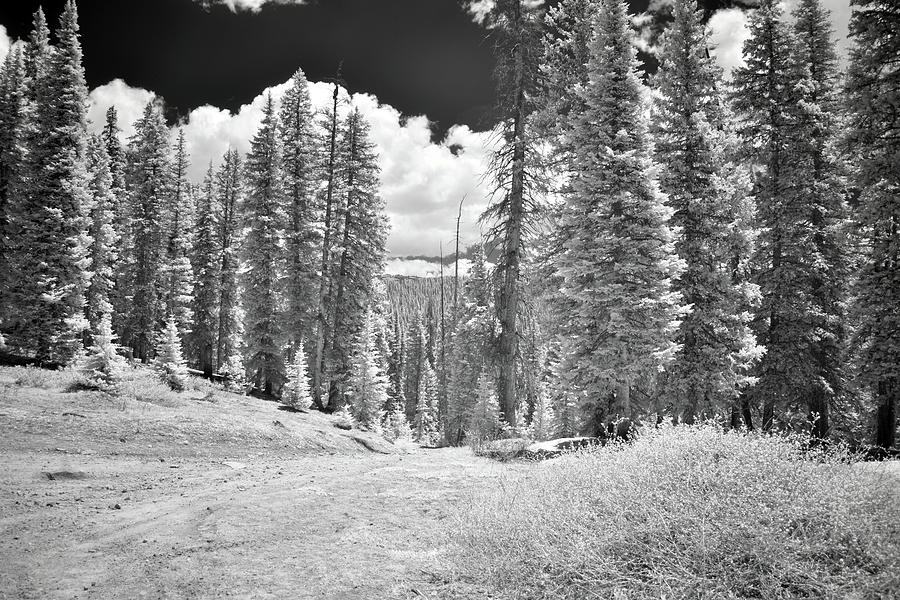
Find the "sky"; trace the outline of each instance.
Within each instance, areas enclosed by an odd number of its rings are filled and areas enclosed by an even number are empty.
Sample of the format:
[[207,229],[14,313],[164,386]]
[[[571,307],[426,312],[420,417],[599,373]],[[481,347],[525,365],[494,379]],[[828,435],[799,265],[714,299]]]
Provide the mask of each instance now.
[[[459,200],[465,197],[461,237],[464,245],[475,242],[480,234],[477,218],[488,201],[490,185],[482,176],[491,153],[494,97],[492,43],[488,32],[458,0],[79,0],[78,5],[93,130],[100,129],[107,106],[117,106],[124,138],[133,131],[132,125],[150,98],[164,98],[169,123],[184,126],[192,161],[190,176],[199,182],[211,159],[216,164],[230,145],[245,153],[260,121],[264,94],[271,92],[277,101],[297,67],[303,69],[310,81],[314,105],[323,106],[330,101],[331,83],[339,73],[344,108],[355,104],[370,121],[382,171],[382,191],[392,226],[387,248],[390,256],[437,255],[442,242],[445,255],[452,243]],[[702,0],[710,18],[716,58],[727,71],[740,63],[740,47],[747,35],[746,18],[755,0]],[[53,29],[65,0],[18,0],[0,2],[0,60],[12,42],[29,35],[32,13],[42,4]],[[839,48],[845,50],[850,0],[822,0],[831,11]],[[670,0],[631,0],[632,12],[664,9]],[[476,8],[485,9],[492,0],[477,0]],[[788,10],[798,0],[784,0]]]

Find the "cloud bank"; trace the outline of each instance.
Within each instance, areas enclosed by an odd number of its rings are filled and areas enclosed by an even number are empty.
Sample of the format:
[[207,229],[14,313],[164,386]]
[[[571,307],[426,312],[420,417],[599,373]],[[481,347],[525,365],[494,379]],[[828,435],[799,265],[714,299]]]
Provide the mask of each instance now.
[[[388,251],[391,256],[437,255],[442,241],[447,254],[454,237],[459,202],[465,195],[460,234],[462,247],[474,243],[480,235],[477,219],[488,202],[489,184],[481,178],[490,153],[488,132],[473,132],[466,126],[452,126],[443,142],[433,143],[428,119],[423,116],[404,118],[399,111],[369,94],[349,94],[341,89],[342,112],[356,106],[370,123],[372,141],[376,144],[381,170],[381,191],[391,223]],[[195,182],[201,181],[210,161],[217,165],[228,148],[232,146],[244,155],[261,121],[265,97],[270,93],[277,102],[289,86],[289,81],[268,88],[235,113],[210,105],[201,106],[191,111],[183,125],[191,162],[188,176]],[[140,117],[147,102],[155,97],[154,92],[130,86],[118,79],[91,91],[89,113],[92,132],[102,129],[107,108],[114,105],[118,109],[123,141],[134,133],[133,123]],[[330,105],[333,89],[329,83],[311,82],[310,91],[313,106],[322,109]]]
[[218,5],[223,5],[230,9],[233,13],[246,12],[258,13],[266,4],[285,5],[297,5],[306,4],[307,0],[195,0],[208,9],[213,6]]

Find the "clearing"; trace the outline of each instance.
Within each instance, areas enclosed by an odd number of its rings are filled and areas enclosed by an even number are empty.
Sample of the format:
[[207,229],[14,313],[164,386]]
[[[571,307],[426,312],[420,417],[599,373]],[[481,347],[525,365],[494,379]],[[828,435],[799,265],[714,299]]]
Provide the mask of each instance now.
[[476,458],[466,448],[432,450],[394,446],[371,434],[337,429],[332,418],[323,414],[285,412],[277,404],[221,392],[190,391],[155,402],[116,399],[94,392],[65,392],[59,382],[16,381],[21,370],[0,368],[0,598],[433,598],[442,586],[443,520],[469,491],[523,468]]

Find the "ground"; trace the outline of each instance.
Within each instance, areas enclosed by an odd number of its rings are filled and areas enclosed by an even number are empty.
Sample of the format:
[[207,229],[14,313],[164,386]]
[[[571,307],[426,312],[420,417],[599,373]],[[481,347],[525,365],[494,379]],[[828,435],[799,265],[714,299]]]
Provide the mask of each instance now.
[[517,468],[474,457],[468,449],[423,449],[388,444],[373,434],[337,429],[330,417],[314,413],[287,413],[273,403],[222,393],[187,392],[158,403],[116,399],[94,392],[66,392],[51,384],[42,389],[16,383],[13,370],[0,370],[0,571],[0,598],[432,598],[439,594],[447,512],[469,492]]

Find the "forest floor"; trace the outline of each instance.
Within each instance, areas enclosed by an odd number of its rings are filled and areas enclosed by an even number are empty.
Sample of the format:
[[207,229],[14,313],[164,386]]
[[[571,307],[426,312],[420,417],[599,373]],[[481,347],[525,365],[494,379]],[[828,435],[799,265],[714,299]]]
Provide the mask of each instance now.
[[500,464],[473,456],[466,448],[434,450],[395,446],[370,433],[337,429],[332,418],[321,414],[284,412],[277,404],[225,393],[186,392],[156,403],[116,399],[95,392],[66,392],[58,384],[21,382],[12,368],[0,372],[0,598],[354,598],[377,599],[446,597],[448,592],[441,570],[447,546],[443,536],[451,510],[473,491],[528,468],[523,464]]

